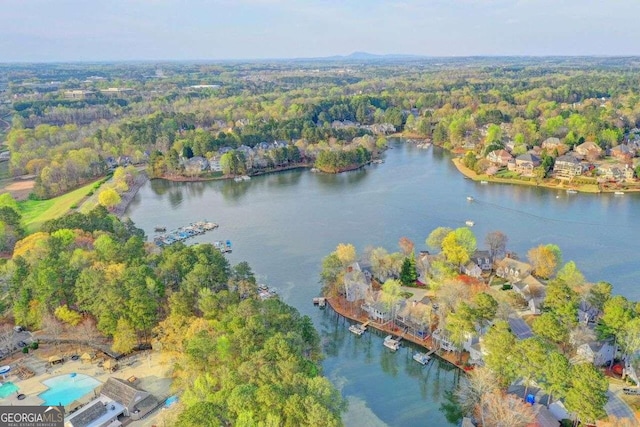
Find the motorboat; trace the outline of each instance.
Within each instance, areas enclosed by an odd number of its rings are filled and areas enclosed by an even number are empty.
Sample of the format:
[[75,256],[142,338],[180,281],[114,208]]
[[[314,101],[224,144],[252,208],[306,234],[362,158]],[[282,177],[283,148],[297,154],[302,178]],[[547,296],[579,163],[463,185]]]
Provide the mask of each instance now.
[[400,340],[398,339],[394,339],[393,336],[389,335],[384,340],[383,345],[393,351],[397,351],[399,349],[400,345]]
[[413,359],[419,363],[423,365],[426,365],[431,359],[431,357],[425,353],[418,352],[413,355]]

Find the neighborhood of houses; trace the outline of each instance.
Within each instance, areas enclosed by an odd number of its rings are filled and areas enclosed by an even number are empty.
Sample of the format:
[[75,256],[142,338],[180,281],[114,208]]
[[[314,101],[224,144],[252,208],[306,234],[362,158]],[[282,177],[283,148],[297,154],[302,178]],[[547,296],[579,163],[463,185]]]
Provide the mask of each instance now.
[[635,128],[631,130],[622,143],[607,150],[602,149],[598,144],[592,141],[584,142],[571,148],[556,137],[547,138],[540,146],[536,146],[524,153],[518,155],[514,151],[516,144],[512,141],[507,142],[504,147],[487,153],[486,158],[489,164],[485,174],[494,175],[499,171],[505,169],[525,177],[535,177],[535,168],[541,165],[542,154],[546,154],[556,158],[550,172],[552,177],[565,181],[585,175],[595,177],[598,183],[609,182],[621,182],[632,181],[635,176],[634,171],[640,164],[640,129]]
[[[368,324],[383,330],[390,330],[430,349],[440,351],[442,356],[458,354],[458,366],[471,369],[475,366],[484,366],[483,357],[487,354],[483,346],[483,336],[491,329],[491,324],[476,328],[476,334],[467,334],[464,343],[454,343],[449,334],[438,321],[446,316],[442,311],[444,303],[426,292],[415,291],[416,288],[401,288],[418,296],[400,297],[392,302],[375,283],[373,269],[365,259],[349,265],[343,277],[344,291],[339,297],[351,310],[352,318],[362,321],[366,319]],[[493,259],[488,250],[476,250],[468,263],[460,267],[461,277],[466,277],[468,281],[478,283],[499,282],[498,292],[510,292],[517,295],[518,305],[505,319],[517,340],[524,340],[534,336],[530,323],[541,312],[546,294],[546,284],[532,275],[533,269],[532,265],[517,259],[510,253],[500,259]],[[578,308],[578,329],[581,333],[572,334],[569,345],[573,349],[571,363],[576,364],[587,362],[599,367],[611,365],[619,355],[614,341],[597,341],[594,329],[601,312],[583,299]],[[559,426],[558,419],[571,418],[561,400],[552,403],[548,408],[537,404],[533,406],[540,426]],[[441,255],[422,250],[416,260],[418,283],[429,283],[429,275],[433,264],[443,259]],[[623,372],[623,377],[628,377],[640,385],[635,371],[627,359]],[[523,386],[515,384],[509,389],[509,393],[522,394]],[[536,398],[536,402],[540,401],[542,395]],[[544,418],[551,421],[542,422]]]

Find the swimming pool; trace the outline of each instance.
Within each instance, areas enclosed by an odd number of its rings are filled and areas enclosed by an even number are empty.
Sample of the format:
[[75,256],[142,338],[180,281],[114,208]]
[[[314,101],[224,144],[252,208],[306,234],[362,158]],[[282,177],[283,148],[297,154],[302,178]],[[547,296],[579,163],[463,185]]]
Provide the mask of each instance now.
[[44,401],[43,406],[67,405],[77,399],[82,397],[89,393],[95,388],[101,384],[101,382],[92,377],[82,374],[68,374],[50,378],[42,382],[50,389],[38,395]]
[[17,391],[19,390],[17,386],[11,382],[6,382],[0,386],[0,398],[5,398]]

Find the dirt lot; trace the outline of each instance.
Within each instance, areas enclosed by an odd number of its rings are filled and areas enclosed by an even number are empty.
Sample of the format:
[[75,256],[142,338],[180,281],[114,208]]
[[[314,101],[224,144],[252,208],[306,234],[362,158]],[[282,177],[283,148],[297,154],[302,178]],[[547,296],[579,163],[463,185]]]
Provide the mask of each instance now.
[[6,186],[2,189],[0,189],[0,193],[6,191],[10,193],[16,201],[26,200],[29,194],[33,188],[35,184],[35,180],[22,180],[18,181],[8,182]]

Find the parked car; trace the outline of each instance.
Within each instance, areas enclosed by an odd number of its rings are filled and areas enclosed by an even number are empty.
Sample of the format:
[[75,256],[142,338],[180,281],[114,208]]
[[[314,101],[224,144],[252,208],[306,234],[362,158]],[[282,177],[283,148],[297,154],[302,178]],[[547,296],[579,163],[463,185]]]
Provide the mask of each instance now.
[[628,388],[623,388],[623,393],[629,395],[640,395],[640,388],[635,388],[626,387]]
[[15,327],[13,328],[15,332],[21,332],[25,330],[22,326],[16,325],[17,326],[13,326]]
[[22,348],[27,346],[27,345],[24,341],[20,341],[17,343],[18,347]]

